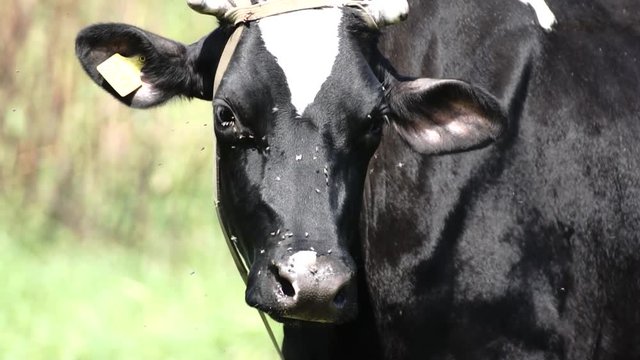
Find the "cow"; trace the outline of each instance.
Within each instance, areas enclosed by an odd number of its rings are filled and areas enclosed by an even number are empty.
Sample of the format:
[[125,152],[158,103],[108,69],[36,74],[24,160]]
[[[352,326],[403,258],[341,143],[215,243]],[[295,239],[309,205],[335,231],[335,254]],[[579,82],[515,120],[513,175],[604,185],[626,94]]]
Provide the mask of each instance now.
[[[76,40],[76,53],[89,77],[124,104],[141,109],[159,105],[175,97],[200,98],[213,103],[222,223],[249,268],[245,302],[285,324],[284,358],[299,359],[640,359],[640,101],[640,27],[637,22],[640,6],[631,1],[485,0],[381,0],[317,3],[252,19],[252,10],[234,18],[232,4],[222,0],[189,0],[191,8],[217,17],[221,25],[196,43],[185,45],[125,24],[96,24],[81,31]],[[126,57],[144,56],[140,87],[129,95],[119,95],[95,68],[116,52]],[[233,34],[240,34],[231,56],[221,62],[222,53]]]

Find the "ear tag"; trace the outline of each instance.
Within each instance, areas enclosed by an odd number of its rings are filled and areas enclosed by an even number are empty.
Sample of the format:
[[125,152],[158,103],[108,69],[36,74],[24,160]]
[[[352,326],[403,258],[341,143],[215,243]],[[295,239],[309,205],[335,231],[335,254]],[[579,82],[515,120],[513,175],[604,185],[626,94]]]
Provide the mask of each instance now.
[[115,90],[122,98],[132,93],[143,85],[141,78],[142,68],[144,64],[144,56],[125,57],[117,53],[115,54],[97,66],[97,70],[104,78]]

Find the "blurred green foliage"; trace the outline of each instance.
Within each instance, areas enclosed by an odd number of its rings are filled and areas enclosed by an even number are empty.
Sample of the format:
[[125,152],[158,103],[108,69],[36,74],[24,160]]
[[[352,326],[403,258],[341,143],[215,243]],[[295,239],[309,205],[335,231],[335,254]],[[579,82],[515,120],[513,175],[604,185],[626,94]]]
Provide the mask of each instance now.
[[91,82],[74,57],[74,37],[81,28],[95,22],[127,22],[188,44],[215,28],[215,20],[192,12],[183,1],[67,0],[40,2],[33,0],[8,0],[0,29],[0,263],[0,359],[270,359],[277,358],[255,311],[243,304],[244,287],[229,256],[215,220],[212,196],[213,149],[210,104],[200,101],[176,101],[161,108],[146,111],[127,109]]

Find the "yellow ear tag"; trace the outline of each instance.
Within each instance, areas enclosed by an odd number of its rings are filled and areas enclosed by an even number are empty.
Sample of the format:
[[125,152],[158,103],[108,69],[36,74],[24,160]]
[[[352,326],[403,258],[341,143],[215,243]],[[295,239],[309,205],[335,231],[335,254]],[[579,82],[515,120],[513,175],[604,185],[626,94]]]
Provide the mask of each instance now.
[[142,68],[144,64],[144,57],[140,56],[129,57],[125,57],[117,53],[115,54],[97,66],[97,70],[104,78],[115,90],[122,98],[132,93],[143,85],[141,78]]

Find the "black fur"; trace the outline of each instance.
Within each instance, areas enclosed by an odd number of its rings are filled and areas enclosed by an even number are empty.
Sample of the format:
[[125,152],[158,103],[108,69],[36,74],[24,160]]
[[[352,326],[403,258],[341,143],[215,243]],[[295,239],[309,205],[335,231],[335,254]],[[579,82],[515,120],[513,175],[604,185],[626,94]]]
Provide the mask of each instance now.
[[[629,99],[640,91],[640,38],[638,30],[624,25],[625,14],[595,1],[572,2],[548,1],[560,21],[552,32],[545,32],[536,25],[534,13],[516,1],[492,1],[476,2],[461,1],[413,2],[410,20],[390,29],[380,43],[382,53],[390,54],[397,71],[408,76],[455,77],[486,88],[509,110],[509,128],[495,146],[472,152],[440,157],[421,157],[390,132],[386,133],[370,165],[362,221],[368,285],[387,359],[640,359],[640,308],[632,298],[640,295],[640,282],[636,276],[640,267],[640,191],[639,102]],[[405,41],[395,41],[409,33],[416,34]],[[626,6],[626,11],[640,10],[635,4]]]

